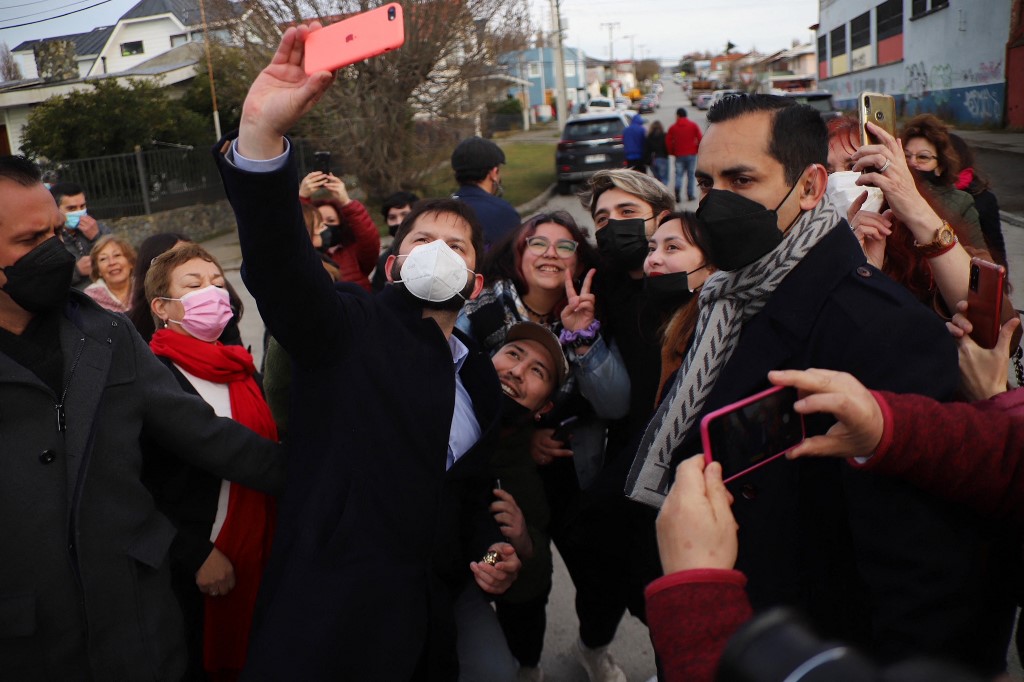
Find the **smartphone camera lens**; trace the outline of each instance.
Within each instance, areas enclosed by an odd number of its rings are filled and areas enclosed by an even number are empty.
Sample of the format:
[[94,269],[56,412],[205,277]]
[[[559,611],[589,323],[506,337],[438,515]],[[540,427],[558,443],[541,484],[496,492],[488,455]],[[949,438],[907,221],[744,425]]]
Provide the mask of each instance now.
[[396,10],[394,7],[390,7],[388,11],[388,20],[393,22],[396,18]]
[[875,116],[876,120],[880,122],[884,120],[884,115],[882,111],[877,111],[876,113],[875,111]]

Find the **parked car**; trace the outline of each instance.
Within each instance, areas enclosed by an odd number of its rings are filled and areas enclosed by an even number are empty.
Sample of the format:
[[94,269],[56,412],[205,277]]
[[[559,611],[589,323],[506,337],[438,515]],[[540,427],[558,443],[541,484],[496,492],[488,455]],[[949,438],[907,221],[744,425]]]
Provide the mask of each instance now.
[[712,93],[702,93],[697,95],[693,102],[697,109],[702,110],[707,110],[710,106],[712,98]]
[[652,113],[656,110],[655,100],[650,97],[645,97],[640,100],[637,110],[639,114]]
[[595,97],[590,99],[586,106],[588,113],[603,113],[615,111],[615,104],[610,98],[600,97]]
[[779,95],[796,99],[799,103],[809,105],[819,111],[823,120],[827,121],[842,116],[841,112],[837,110],[834,104],[832,93],[825,91],[796,91],[792,92],[780,92],[774,93]]
[[617,96],[615,99],[615,109],[621,111],[625,111],[629,109],[631,104],[631,100],[629,98],[621,96]]
[[599,170],[627,167],[623,142],[623,133],[633,116],[633,112],[616,112],[601,114],[590,113],[571,119],[566,123],[556,149],[555,165],[559,194],[570,194],[572,183],[584,181]]

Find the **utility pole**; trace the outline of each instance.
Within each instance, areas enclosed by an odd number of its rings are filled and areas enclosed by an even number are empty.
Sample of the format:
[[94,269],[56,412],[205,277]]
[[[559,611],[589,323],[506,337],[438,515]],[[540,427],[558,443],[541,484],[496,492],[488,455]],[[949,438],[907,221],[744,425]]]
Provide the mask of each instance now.
[[561,26],[561,22],[559,0],[551,0],[551,4],[555,46],[555,67],[554,71],[556,84],[556,113],[560,128],[565,126],[567,115],[566,93],[567,89],[565,78],[563,40]]
[[629,39],[631,47],[630,54],[630,59],[631,63],[635,63],[635,41],[636,35],[634,34],[621,36],[624,39]]
[[208,76],[210,84],[216,141],[219,141],[221,137],[221,131],[218,107],[215,89],[214,78],[209,39],[205,10],[205,5],[203,0],[199,0],[203,32],[205,53],[207,64]]
[[620,22],[611,22],[605,23],[603,22],[599,25],[603,28],[607,27],[609,32],[609,62],[614,62],[613,41],[613,31],[620,26]]

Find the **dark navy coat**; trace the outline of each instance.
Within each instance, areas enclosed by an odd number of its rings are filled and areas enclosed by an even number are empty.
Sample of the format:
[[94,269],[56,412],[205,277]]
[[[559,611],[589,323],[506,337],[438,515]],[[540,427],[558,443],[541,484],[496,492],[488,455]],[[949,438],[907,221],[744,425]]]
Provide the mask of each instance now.
[[508,201],[487,192],[475,185],[461,185],[452,197],[471,206],[482,226],[485,246],[489,248],[513,231],[521,224],[521,219],[517,211]]
[[[469,561],[479,560],[500,534],[487,509],[490,493],[486,456],[479,443],[446,471],[445,465],[455,397],[454,365],[448,341],[434,320],[422,318],[422,306],[391,286],[375,297],[356,286],[331,283],[308,239],[297,196],[298,178],[293,157],[280,171],[258,174],[242,172],[215,154],[237,219],[244,263],[243,278],[272,334],[293,359],[288,449],[291,464],[270,562],[263,580],[246,671],[247,679],[368,680],[454,679],[457,674],[452,598],[471,580]],[[491,360],[466,337],[460,337],[470,350],[460,372],[485,438],[496,424],[501,391]]]

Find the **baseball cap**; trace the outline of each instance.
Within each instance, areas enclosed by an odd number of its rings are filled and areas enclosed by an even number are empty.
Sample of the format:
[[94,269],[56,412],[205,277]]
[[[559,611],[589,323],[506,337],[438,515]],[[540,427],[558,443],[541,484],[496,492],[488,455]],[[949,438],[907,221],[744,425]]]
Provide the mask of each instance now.
[[568,377],[569,366],[558,338],[547,328],[534,322],[524,321],[512,326],[506,334],[505,344],[520,340],[529,340],[534,341],[542,345],[552,357],[557,382],[556,388],[562,386]]
[[504,153],[497,144],[492,141],[476,136],[463,139],[456,147],[451,156],[451,165],[454,171],[488,170],[506,162]]

